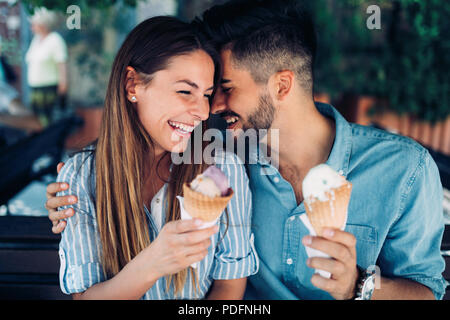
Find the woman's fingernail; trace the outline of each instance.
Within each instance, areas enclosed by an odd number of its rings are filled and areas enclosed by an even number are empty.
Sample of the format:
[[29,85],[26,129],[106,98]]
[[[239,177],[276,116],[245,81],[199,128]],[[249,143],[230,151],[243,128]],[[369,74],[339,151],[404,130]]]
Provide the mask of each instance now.
[[196,219],[198,218],[194,219],[194,224],[197,226],[201,226],[203,223],[204,222],[200,219]]
[[312,241],[312,237],[310,236],[305,236],[302,241],[304,245],[308,246],[311,245]]
[[71,196],[70,198],[69,196],[69,202],[71,203],[75,203],[76,201],[75,197]]
[[61,186],[62,189],[67,189],[68,188],[68,184],[66,183],[62,183]]
[[65,216],[68,217],[72,216],[72,210],[71,209],[67,209],[65,213]]

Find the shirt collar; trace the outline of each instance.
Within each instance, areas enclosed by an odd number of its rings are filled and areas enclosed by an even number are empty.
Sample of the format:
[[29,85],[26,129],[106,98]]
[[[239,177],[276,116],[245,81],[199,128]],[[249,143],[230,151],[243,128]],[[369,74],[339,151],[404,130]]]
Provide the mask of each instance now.
[[326,164],[341,174],[345,177],[347,177],[352,144],[352,130],[350,125],[344,118],[335,108],[328,104],[320,103],[316,102],[316,106],[319,112],[323,115],[335,121],[336,131],[335,138],[332,149]]
[[[316,102],[316,107],[321,114],[335,121],[336,131],[335,138],[332,149],[326,164],[345,177],[347,176],[348,172],[350,155],[351,153],[352,139],[351,141],[352,134],[352,130],[350,125],[338,111],[332,105]],[[263,167],[270,167],[270,159],[265,156],[266,153],[260,151],[261,146],[258,145],[249,155],[250,164],[254,164],[256,163]]]

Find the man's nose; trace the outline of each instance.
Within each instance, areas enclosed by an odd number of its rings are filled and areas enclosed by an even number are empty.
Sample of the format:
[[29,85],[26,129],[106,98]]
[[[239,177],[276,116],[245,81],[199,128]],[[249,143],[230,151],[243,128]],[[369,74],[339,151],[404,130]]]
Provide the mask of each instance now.
[[216,92],[216,93],[212,102],[211,109],[211,113],[214,114],[219,114],[225,111],[227,107],[226,104],[225,95],[221,89],[219,88]]

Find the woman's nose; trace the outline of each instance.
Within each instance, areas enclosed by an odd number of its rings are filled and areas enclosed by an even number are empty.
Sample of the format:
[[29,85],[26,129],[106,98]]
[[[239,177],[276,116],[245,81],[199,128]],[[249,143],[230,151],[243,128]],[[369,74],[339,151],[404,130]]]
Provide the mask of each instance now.
[[209,101],[206,99],[202,99],[196,106],[193,110],[192,113],[195,117],[202,120],[203,121],[207,119],[208,119],[209,115],[210,109]]

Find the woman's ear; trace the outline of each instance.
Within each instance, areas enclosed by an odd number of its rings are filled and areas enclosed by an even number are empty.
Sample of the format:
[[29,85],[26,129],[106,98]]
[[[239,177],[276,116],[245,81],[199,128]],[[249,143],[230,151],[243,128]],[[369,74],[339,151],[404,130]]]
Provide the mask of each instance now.
[[130,102],[135,103],[137,102],[136,87],[138,83],[138,75],[135,69],[129,66],[125,69],[127,70],[126,75],[126,79],[125,83],[127,95],[127,98]]
[[276,73],[269,78],[269,86],[272,93],[273,98],[280,101],[284,100],[288,96],[292,89],[294,84],[295,78],[294,73],[290,70],[284,70]]

